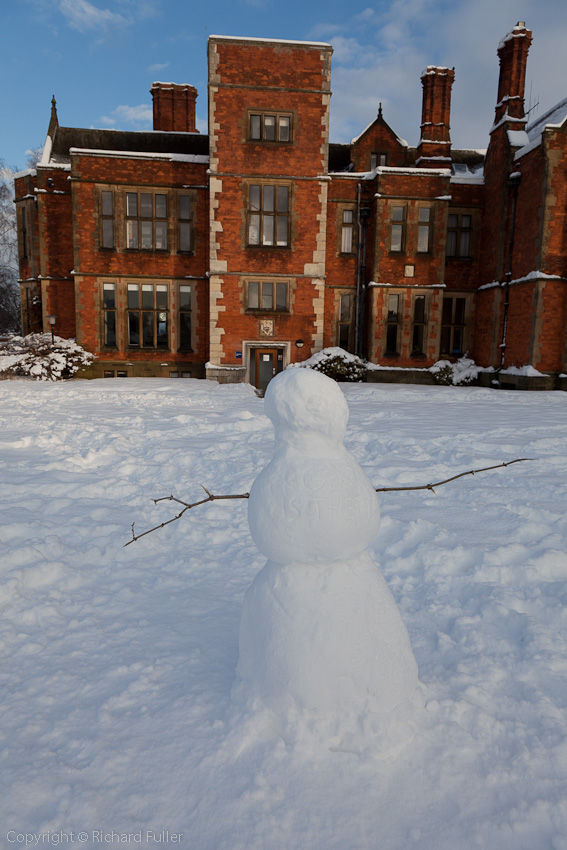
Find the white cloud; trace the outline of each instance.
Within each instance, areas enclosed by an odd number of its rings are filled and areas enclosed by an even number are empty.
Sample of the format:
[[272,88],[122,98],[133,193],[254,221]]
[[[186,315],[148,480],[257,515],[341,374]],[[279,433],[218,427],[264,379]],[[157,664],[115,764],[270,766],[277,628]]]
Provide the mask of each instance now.
[[59,5],[60,10],[67,20],[70,27],[79,31],[84,32],[91,29],[102,29],[112,25],[124,25],[128,21],[119,13],[112,12],[107,9],[101,9],[95,6],[86,0],[60,0]]
[[166,63],[157,63],[153,64],[148,67],[148,71],[153,72],[161,71],[162,70],[168,67],[170,63],[168,62],[164,62]]
[[106,126],[118,129],[124,128],[145,129],[147,125],[151,125],[153,118],[153,108],[147,104],[142,104],[137,106],[120,105],[113,110],[108,116],[103,116],[99,119],[100,123]]

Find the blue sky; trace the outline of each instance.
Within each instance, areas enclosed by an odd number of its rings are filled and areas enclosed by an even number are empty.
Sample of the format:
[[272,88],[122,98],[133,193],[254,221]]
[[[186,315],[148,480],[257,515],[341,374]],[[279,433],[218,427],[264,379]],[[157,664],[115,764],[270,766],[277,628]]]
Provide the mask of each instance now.
[[421,72],[428,63],[456,67],[452,101],[452,138],[454,147],[486,148],[496,97],[498,66],[496,52],[499,40],[521,19],[533,30],[534,39],[528,60],[527,97],[540,105],[532,114],[540,114],[567,95],[567,3],[563,0],[401,0],[391,2],[327,0],[217,0],[211,2],[179,0],[2,0],[3,46],[0,62],[4,81],[0,133],[0,156],[9,167],[25,168],[27,150],[43,144],[49,119],[51,96],[56,96],[60,125],[151,130],[151,84],[154,79],[192,84],[198,88],[197,115],[199,128],[206,133],[207,105],[206,41],[211,34],[326,41],[333,44],[331,141],[348,141],[374,119],[381,101],[385,119],[401,137],[416,145],[421,115]]

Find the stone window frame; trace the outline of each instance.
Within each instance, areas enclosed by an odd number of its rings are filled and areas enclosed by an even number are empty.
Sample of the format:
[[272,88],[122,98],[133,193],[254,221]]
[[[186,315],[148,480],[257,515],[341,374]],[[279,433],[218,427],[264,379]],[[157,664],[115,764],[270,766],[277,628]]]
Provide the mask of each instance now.
[[[195,255],[195,227],[197,207],[197,200],[196,193],[189,190],[179,190],[176,194],[175,203],[177,252],[186,256]],[[187,224],[189,244],[188,248],[181,247],[184,239],[183,232]],[[182,198],[188,198],[188,209],[182,209]],[[184,216],[187,211],[189,216]]]
[[[246,247],[256,250],[289,250],[291,246],[291,225],[293,196],[292,181],[286,180],[265,178],[251,178],[244,184],[246,219],[246,231],[245,235]],[[285,218],[287,222],[286,231],[286,244],[277,244],[278,239],[277,230],[279,218]],[[273,219],[273,243],[264,243],[264,229],[267,219]],[[279,189],[287,189],[287,210],[278,211],[279,195]],[[260,207],[252,209],[252,187],[258,187],[260,191]],[[265,203],[266,189],[271,187],[274,191],[273,209],[266,208]],[[253,215],[258,217],[258,242],[250,240],[253,225],[252,220]]]
[[116,247],[116,235],[115,220],[116,204],[115,193],[113,189],[109,187],[99,188],[99,248],[104,251],[114,251]]
[[[428,337],[428,326],[429,304],[430,297],[428,293],[414,290],[411,295],[411,313],[412,317],[411,344],[410,356],[417,358],[425,357]],[[423,299],[420,303],[423,309],[417,309],[417,299]]]
[[[247,141],[254,143],[265,143],[271,145],[287,145],[293,143],[294,118],[292,110],[255,109],[249,108],[247,114]],[[271,135],[271,119],[273,119],[273,139]],[[284,129],[287,120],[287,135]],[[286,134],[288,138],[281,138]]]
[[[103,279],[100,284],[101,322],[101,347],[105,350],[117,350],[119,347],[120,323],[119,298],[119,288],[116,280]],[[109,342],[109,332],[114,334],[114,342]],[[108,299],[104,292],[109,292]],[[110,292],[112,292],[112,298],[110,298]]]
[[[455,291],[444,291],[441,309],[439,351],[440,356],[457,358],[463,356],[468,349],[473,300],[473,293],[467,293]],[[455,347],[455,335],[460,335],[461,346]],[[448,310],[446,306],[450,302],[454,302]],[[462,302],[462,314],[459,306],[457,302]]]
[[[170,281],[156,280],[128,280],[126,284],[125,315],[125,349],[139,351],[172,351],[172,289]],[[145,324],[149,315],[152,315],[152,329],[153,345],[144,344]],[[166,319],[165,344],[159,344],[159,339],[164,336],[159,331],[160,314],[167,313]],[[132,314],[138,314],[138,343],[132,342],[133,327]],[[152,307],[144,303],[144,290],[147,294],[149,287],[152,287]],[[163,293],[164,289],[166,293],[166,308],[159,304],[158,293]],[[135,305],[129,294],[134,292],[134,287],[138,288],[139,297]]]
[[[425,255],[432,253],[433,239],[433,216],[434,206],[431,204],[418,204],[417,211],[417,231],[416,254]],[[423,247],[422,239],[426,239],[426,246]]]
[[[356,226],[356,208],[354,204],[340,204],[337,211],[339,239],[339,254],[346,256],[351,256],[355,253],[356,239],[355,224]],[[350,214],[351,218],[351,222],[345,221],[345,214]],[[344,246],[350,244],[350,248],[346,251]]]
[[[269,276],[261,276],[249,277],[245,279],[244,292],[244,306],[246,314],[261,315],[290,314],[291,279],[285,278],[273,278]],[[271,306],[266,306],[264,299],[264,287],[266,287],[266,294],[271,286]],[[282,303],[281,294],[283,290],[285,293],[285,307],[278,306],[278,300]],[[257,302],[257,306],[250,306],[250,301]],[[280,295],[278,299],[278,287],[280,287]]]
[[[355,295],[353,289],[337,290],[335,297],[336,331],[336,345],[350,352],[352,348]],[[346,334],[346,346],[341,344],[345,339]],[[345,301],[348,297],[348,302]]]
[[383,167],[387,166],[388,158],[388,154],[384,151],[372,151],[370,154],[370,171],[372,171],[378,167]]
[[[393,290],[389,288],[386,291],[386,296],[384,306],[384,356],[391,357],[399,357],[401,352],[404,311],[405,292],[402,288]],[[397,298],[397,309],[395,315],[391,309],[391,298]],[[392,337],[395,337],[394,346],[391,347]]]
[[[185,353],[194,353],[195,349],[195,327],[193,317],[195,312],[194,307],[195,307],[194,300],[196,296],[195,287],[191,284],[185,281],[177,284],[176,291],[176,300],[175,319],[177,335],[177,351]],[[189,346],[183,345],[183,339],[184,335],[182,327],[182,317],[189,315]],[[184,290],[189,290],[188,308],[183,303],[182,294]]]

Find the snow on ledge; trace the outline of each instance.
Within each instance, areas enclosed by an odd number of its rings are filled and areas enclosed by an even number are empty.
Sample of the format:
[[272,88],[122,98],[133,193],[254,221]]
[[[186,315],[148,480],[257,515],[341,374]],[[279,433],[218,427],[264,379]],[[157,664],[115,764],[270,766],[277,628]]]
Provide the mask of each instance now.
[[279,44],[290,44],[311,47],[323,47],[332,49],[332,45],[324,42],[297,40],[252,37],[220,35],[216,34],[209,35],[209,40],[220,39],[224,41],[236,41],[257,42]]
[[209,156],[205,155],[165,153],[130,151],[123,151],[96,149],[70,148],[70,155],[93,156],[124,158],[155,159],[161,160],[191,163],[208,164],[209,160]]

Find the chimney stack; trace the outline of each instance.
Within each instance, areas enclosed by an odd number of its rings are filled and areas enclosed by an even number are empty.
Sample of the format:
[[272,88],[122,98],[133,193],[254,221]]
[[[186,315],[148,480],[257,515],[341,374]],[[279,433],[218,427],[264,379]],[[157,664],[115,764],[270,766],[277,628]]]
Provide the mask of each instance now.
[[192,85],[158,82],[154,82],[150,90],[153,100],[153,129],[158,131],[175,132],[197,132],[195,118],[195,104],[198,92]]
[[455,74],[454,70],[444,67],[428,66],[422,74],[421,79],[423,88],[421,136],[417,151],[416,165],[420,167],[438,168],[451,167],[450,117],[451,91]]
[[[505,37],[499,44],[498,55],[500,62],[500,68],[498,90],[498,99],[495,115],[495,125],[507,116],[512,119],[525,119],[524,102],[526,68],[528,52],[532,41],[532,34],[530,30],[526,29],[525,22],[521,21]],[[518,129],[523,129],[524,121]]]

